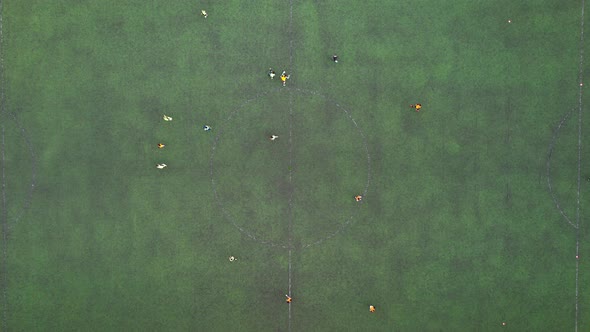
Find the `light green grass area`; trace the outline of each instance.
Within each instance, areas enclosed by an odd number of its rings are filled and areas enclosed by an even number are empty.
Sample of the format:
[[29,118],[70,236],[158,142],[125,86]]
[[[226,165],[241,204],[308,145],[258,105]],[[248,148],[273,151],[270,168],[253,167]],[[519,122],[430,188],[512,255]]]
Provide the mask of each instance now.
[[[0,329],[15,331],[554,331],[588,330],[588,199],[589,193],[587,93],[580,98],[579,86],[581,1],[540,0],[535,2],[466,0],[330,1],[294,0],[220,1],[5,1],[2,6],[2,179]],[[266,76],[269,67],[292,74],[285,87]],[[578,151],[580,99],[582,103],[581,183],[578,203]],[[575,314],[576,241],[580,249],[578,318]],[[292,305],[284,303],[291,284]],[[167,169],[157,170],[156,163],[167,163]],[[369,314],[368,305],[376,305],[377,313]],[[420,113],[408,105],[422,103]],[[352,198],[364,194],[361,204]],[[340,63],[330,61],[338,53]]]

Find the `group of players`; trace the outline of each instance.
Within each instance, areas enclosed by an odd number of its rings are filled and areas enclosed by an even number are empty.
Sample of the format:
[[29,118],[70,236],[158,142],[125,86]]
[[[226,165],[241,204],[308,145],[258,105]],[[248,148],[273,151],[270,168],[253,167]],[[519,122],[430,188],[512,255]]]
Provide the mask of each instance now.
[[[286,86],[287,80],[291,77],[284,69],[279,77],[283,86]],[[417,111],[415,112],[419,112],[422,107],[420,103],[411,105],[409,106]],[[268,76],[273,80],[276,75],[276,73],[271,67],[268,72]],[[356,202],[361,202],[364,196],[360,195],[355,195],[354,198]],[[286,303],[291,305],[292,301],[292,297],[288,294],[286,294]],[[167,167],[167,165],[163,163],[160,163],[155,166],[159,169],[163,169]],[[340,62],[338,57],[335,53],[332,57],[332,61],[336,63]],[[369,312],[373,313],[377,310],[374,305],[369,305]],[[163,117],[164,121],[173,121],[172,117],[165,115]],[[269,140],[274,141],[280,136],[272,134],[274,135],[270,135]],[[205,18],[209,17],[205,10],[201,10],[201,15]],[[212,128],[208,125],[204,125],[203,128],[204,131],[210,131]],[[158,149],[163,149],[166,145],[162,143],[158,143],[157,146]],[[230,256],[229,261],[233,262],[237,260],[235,256]]]
[[[159,163],[155,165],[157,169],[163,169],[167,167],[167,164],[163,163]],[[163,120],[167,122],[169,122],[173,120],[173,118],[169,116],[165,115],[163,115]],[[212,128],[208,125],[204,125],[203,128],[204,131],[210,131]],[[157,146],[158,149],[163,149],[166,145],[162,143],[158,143]]]

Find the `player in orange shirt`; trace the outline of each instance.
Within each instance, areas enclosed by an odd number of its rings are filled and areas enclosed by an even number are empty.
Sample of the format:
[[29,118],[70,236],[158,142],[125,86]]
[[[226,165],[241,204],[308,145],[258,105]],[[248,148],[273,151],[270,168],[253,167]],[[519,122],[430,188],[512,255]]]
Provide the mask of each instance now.
[[362,195],[358,195],[354,197],[356,202],[360,202],[362,199]]
[[369,311],[372,313],[374,313],[376,310],[374,306],[372,305],[369,306]]
[[290,304],[292,302],[292,298],[290,296],[286,295],[285,294],[286,298],[286,303]]
[[161,149],[165,147],[165,145],[161,143],[158,143],[157,146],[160,150]]

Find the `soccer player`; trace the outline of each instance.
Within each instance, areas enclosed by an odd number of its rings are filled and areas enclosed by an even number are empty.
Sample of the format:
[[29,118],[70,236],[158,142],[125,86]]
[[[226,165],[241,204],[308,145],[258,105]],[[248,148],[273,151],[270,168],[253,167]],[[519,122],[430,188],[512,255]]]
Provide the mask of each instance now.
[[205,18],[209,17],[208,16],[208,13],[204,10],[201,10],[201,15]]
[[277,135],[272,135],[268,138],[272,141],[276,140],[279,136]]
[[286,296],[286,303],[290,304],[292,302],[292,298],[288,295],[284,295]]
[[164,115],[163,118],[165,121],[172,121],[173,120],[172,117],[170,117],[166,115]]
[[158,142],[157,146],[160,150],[161,149],[165,147],[165,144],[159,143]]
[[419,113],[419,111],[422,107],[422,105],[418,103],[418,104],[413,105],[415,104],[410,105],[411,108],[415,108],[417,113],[418,111]]
[[287,79],[291,78],[290,77],[290,75],[288,75],[287,76],[286,71],[283,71],[280,77],[282,82],[282,85],[285,86],[286,84]]
[[230,262],[234,262],[236,260],[235,256],[229,256],[229,260]]
[[332,57],[333,62],[338,63],[338,57],[335,53]]
[[208,125],[204,125],[203,128],[204,131],[210,131],[211,129],[212,128]]
[[373,313],[376,311],[376,308],[372,305],[369,306],[369,310],[372,314]]
[[271,68],[269,68],[268,76],[272,79],[274,79],[274,78],[276,75],[275,71]]
[[360,202],[362,199],[362,195],[358,195],[354,197],[356,202]]
[[163,164],[157,164],[156,168],[157,167],[159,169],[165,169],[163,168],[167,167],[167,165],[162,163]]

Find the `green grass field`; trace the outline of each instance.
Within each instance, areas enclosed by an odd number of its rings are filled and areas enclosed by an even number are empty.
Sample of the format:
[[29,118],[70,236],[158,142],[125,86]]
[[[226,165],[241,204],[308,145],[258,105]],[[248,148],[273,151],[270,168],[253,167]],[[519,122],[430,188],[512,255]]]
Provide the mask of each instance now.
[[[590,51],[581,37],[589,25],[582,1],[386,0],[126,1],[0,0],[1,30],[1,200],[0,331],[586,331],[590,329],[588,215],[590,185],[588,100],[579,79],[589,76],[583,51]],[[292,74],[285,87],[266,75],[269,67]],[[352,198],[359,193],[365,196],[359,204]],[[422,103],[420,113],[408,105]],[[289,292],[294,302],[284,303]],[[330,61],[338,53],[339,63]]]

